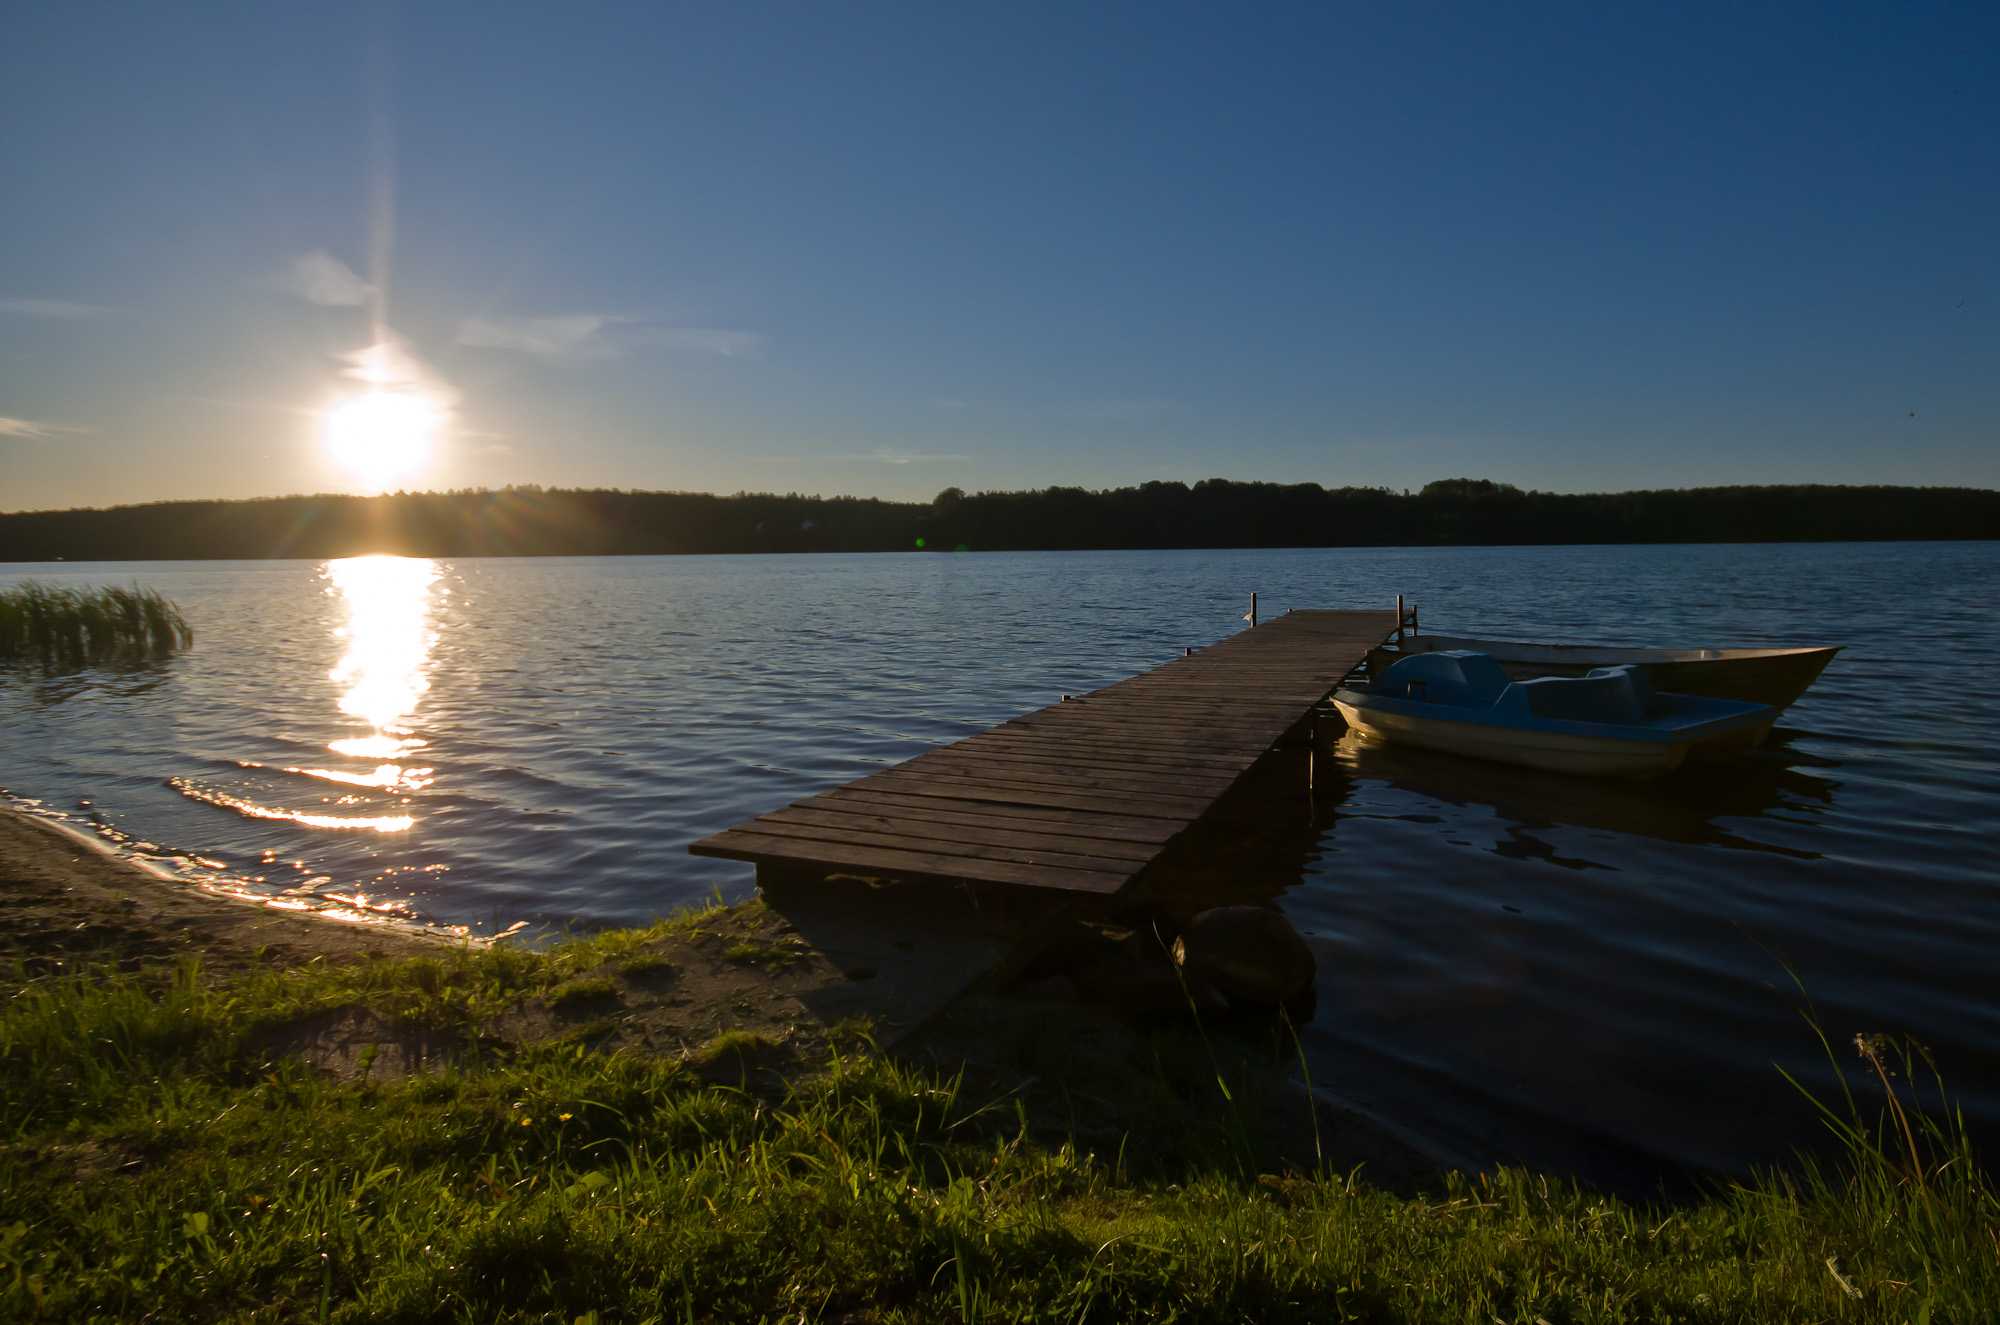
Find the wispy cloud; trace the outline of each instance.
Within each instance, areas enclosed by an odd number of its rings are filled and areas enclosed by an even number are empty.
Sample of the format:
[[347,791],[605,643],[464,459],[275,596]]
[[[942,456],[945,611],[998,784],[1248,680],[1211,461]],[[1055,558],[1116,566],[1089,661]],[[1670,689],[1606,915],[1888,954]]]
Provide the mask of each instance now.
[[381,391],[419,393],[430,406],[441,413],[448,413],[458,402],[458,392],[428,365],[420,359],[392,332],[386,332],[374,344],[338,356],[345,365],[342,375]]
[[619,352],[609,333],[632,323],[635,319],[611,314],[567,314],[535,317],[486,317],[465,319],[459,324],[456,339],[459,344],[471,347],[499,349],[545,357],[606,357]]
[[78,320],[96,317],[111,311],[104,306],[67,300],[32,298],[0,298],[0,311],[32,317]]
[[669,348],[697,350],[727,357],[756,357],[762,353],[767,342],[765,337],[757,333],[736,330],[701,328],[659,328],[651,330],[651,337]]
[[755,463],[785,463],[789,464],[823,462],[901,465],[943,463],[965,463],[971,458],[963,454],[914,452],[891,448],[876,448],[867,452],[826,455],[769,455],[749,457]]
[[646,318],[614,313],[574,313],[536,316],[488,316],[463,319],[454,338],[463,346],[502,350],[553,359],[614,357],[639,346],[703,352],[731,358],[753,357],[761,353],[766,342],[762,335],[740,330],[665,326]]
[[34,441],[50,440],[65,435],[88,434],[91,430],[85,427],[4,416],[0,416],[0,437]]
[[904,451],[891,448],[877,448],[866,453],[841,456],[836,459],[852,462],[897,465],[944,463],[963,463],[968,461],[969,456],[952,453],[928,453]]
[[375,287],[356,273],[353,269],[324,249],[317,249],[295,258],[275,279],[278,287],[295,296],[317,305],[332,307],[358,307],[369,303],[376,294]]
[[1069,408],[1068,412],[1078,417],[1104,421],[1137,421],[1185,413],[1189,410],[1185,402],[1165,397],[1115,397],[1080,402]]

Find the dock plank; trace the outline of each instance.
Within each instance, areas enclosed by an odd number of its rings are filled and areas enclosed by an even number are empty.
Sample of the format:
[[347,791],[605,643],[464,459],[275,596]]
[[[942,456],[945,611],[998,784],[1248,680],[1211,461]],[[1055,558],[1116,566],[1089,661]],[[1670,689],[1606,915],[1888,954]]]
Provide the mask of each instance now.
[[1094,812],[1077,812],[1045,807],[1011,806],[936,797],[913,796],[846,787],[796,803],[801,806],[865,806],[897,810],[906,818],[921,818],[942,823],[966,822],[974,826],[1022,826],[1059,833],[1160,846],[1180,830],[1170,821]]
[[1130,873],[1091,871],[824,842],[732,829],[694,844],[696,854],[830,866],[847,871],[876,871],[896,877],[950,881],[970,880],[1113,894],[1129,881]]
[[1013,719],[697,841],[691,852],[825,874],[864,874],[940,883],[981,883],[1098,894],[1121,891],[1309,714],[1396,624],[1394,612],[1292,612],[1145,672]]
[[890,833],[838,824],[796,822],[783,811],[760,817],[755,825],[759,833],[812,841],[867,847],[878,847],[932,854],[1063,867],[1085,871],[1116,871],[1125,867],[1125,862],[1115,858],[1077,854],[1034,843],[1009,845],[958,838],[927,837],[899,832]]
[[1044,850],[1108,860],[1148,861],[1157,853],[1157,848],[1146,844],[1067,835],[1019,828],[1005,829],[982,825],[940,822],[926,818],[839,810],[814,809],[794,806],[760,816],[759,825],[784,823],[846,830],[893,833],[908,837],[1009,848]]

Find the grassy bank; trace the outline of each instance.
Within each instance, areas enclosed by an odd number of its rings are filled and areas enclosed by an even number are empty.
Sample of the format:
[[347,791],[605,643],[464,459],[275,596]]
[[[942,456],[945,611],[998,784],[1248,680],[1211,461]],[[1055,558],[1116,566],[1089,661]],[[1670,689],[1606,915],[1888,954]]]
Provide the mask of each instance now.
[[[781,1087],[754,1072],[760,1038],[727,1034],[674,1056],[606,1050],[606,1023],[573,1019],[539,1038],[512,1033],[547,1008],[597,1006],[609,971],[647,971],[662,927],[529,954],[499,950],[344,966],[319,964],[211,979],[194,967],[15,978],[0,1023],[0,1316],[21,1319],[459,1320],[1115,1320],[1980,1321],[2000,1305],[2000,1201],[1953,1131],[1904,1106],[1877,1127],[1834,1105],[1851,1143],[1846,1161],[1720,1191],[1701,1203],[1645,1209],[1522,1172],[1440,1179],[1428,1195],[1392,1196],[1358,1175],[1258,1173],[1228,1136],[1151,1135],[1144,1115],[1119,1147],[1087,1154],[1006,1093],[900,1065],[856,1033]],[[309,1065],[306,1032],[364,1018],[381,1046]],[[405,1072],[394,1050],[420,1041],[444,1067]]]
[[0,663],[30,663],[53,669],[68,669],[163,657],[192,644],[192,631],[176,605],[155,591],[139,587],[63,588],[30,582],[0,591]]

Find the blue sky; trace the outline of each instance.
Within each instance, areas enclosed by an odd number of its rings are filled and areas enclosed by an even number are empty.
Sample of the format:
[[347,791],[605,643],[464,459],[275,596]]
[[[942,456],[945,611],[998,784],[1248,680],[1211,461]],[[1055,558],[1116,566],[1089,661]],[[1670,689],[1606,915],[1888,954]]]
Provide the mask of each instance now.
[[2000,484],[2000,11],[1988,6],[1444,6],[438,5],[15,6],[0,63],[0,509],[365,487],[328,458],[324,411],[361,390],[357,364],[439,406],[433,453],[410,487],[541,483],[928,496],[938,490],[1228,477],[1409,486],[1460,473],[1561,490],[1798,481]]

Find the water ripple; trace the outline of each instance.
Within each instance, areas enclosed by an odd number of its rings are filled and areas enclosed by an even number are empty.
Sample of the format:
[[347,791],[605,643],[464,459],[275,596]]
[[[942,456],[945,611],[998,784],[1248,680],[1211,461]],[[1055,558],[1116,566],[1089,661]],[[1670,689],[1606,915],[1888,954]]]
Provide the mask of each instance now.
[[2000,909],[2000,697],[1964,684],[2000,651],[1989,586],[2000,581],[2000,545],[1416,549],[1183,553],[148,564],[11,568],[4,577],[152,584],[180,602],[198,631],[195,651],[156,670],[0,686],[8,784],[176,872],[301,905],[394,910],[491,933],[516,924],[634,923],[721,889],[742,896],[750,872],[685,854],[693,838],[1230,634],[1253,588],[1267,613],[1293,606],[1383,606],[1408,593],[1432,628],[1623,643],[1845,643],[1848,647],[1753,760],[1646,788],[1599,785],[1344,743],[1322,775],[1314,820],[1217,867],[1251,895],[1278,894],[1321,958],[1320,1013],[1303,1032],[1316,1085],[1453,1155],[1625,1168],[1650,1161],[1733,1168],[1783,1157],[1807,1127],[1774,1062],[1831,1085],[1800,1022],[1800,981],[1831,1034],[1903,1029],[1933,1046],[1978,1127],[2000,1124],[2000,1014],[1988,992]]

